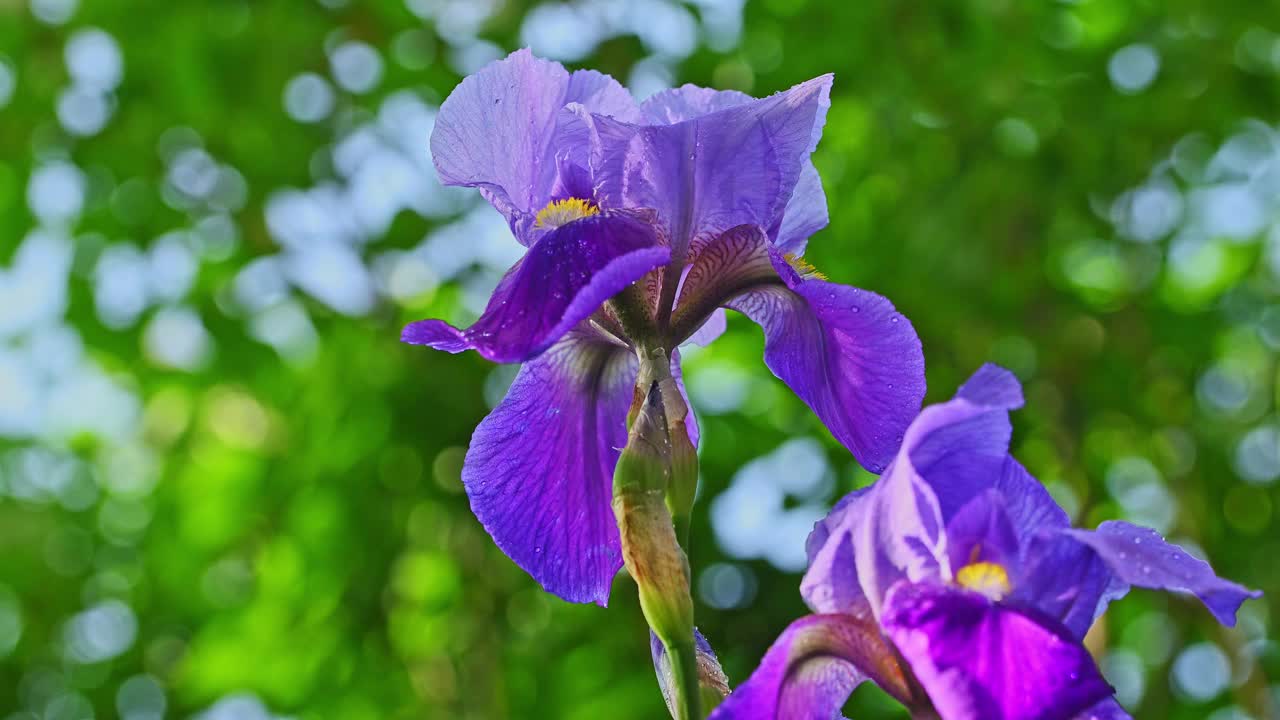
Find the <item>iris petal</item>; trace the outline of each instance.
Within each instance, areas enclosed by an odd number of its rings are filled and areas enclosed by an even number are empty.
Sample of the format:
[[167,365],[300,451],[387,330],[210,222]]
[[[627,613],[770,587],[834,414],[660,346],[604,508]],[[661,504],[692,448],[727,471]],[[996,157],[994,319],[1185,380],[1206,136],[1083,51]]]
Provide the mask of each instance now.
[[940,716],[946,720],[1067,720],[1113,693],[1084,647],[1054,621],[995,603],[980,595],[930,584],[919,585],[901,584],[890,593],[881,624],[929,696]]
[[872,680],[894,697],[905,703],[911,702],[911,694],[901,669],[874,623],[842,615],[811,615],[792,623],[769,648],[760,664],[747,681],[732,692],[710,717],[715,720],[829,720],[837,715],[852,691],[865,680]]
[[618,531],[611,506],[613,468],[626,441],[626,421],[638,367],[632,353],[575,331],[542,355],[523,366],[504,400],[477,426],[464,462],[462,478],[472,509],[499,547],[548,591],[568,601],[606,603],[613,578],[622,564]]
[[[809,236],[827,226],[829,220],[827,204],[820,176],[811,159],[806,157],[802,163],[799,175],[777,227],[767,229],[770,238],[783,253],[802,254]],[[657,93],[641,103],[641,110],[648,122],[660,124],[673,124],[754,101],[752,97],[736,91],[720,91],[689,85]],[[826,113],[819,113],[815,118],[812,140],[815,147],[820,137]]]
[[[570,74],[560,64],[535,57],[527,50],[520,50],[464,79],[442,104],[431,138],[431,152],[441,180],[446,184],[480,188],[488,200],[507,217],[514,230],[525,218],[548,203],[559,171],[556,159],[555,132],[562,107],[575,102],[594,112],[630,121],[640,120],[640,113],[628,92],[610,77],[585,69]],[[525,233],[517,231],[517,238],[526,241]]]
[[670,260],[670,249],[660,245],[651,225],[628,214],[606,213],[577,220],[543,235],[499,283],[480,319],[467,330],[458,330],[437,319],[414,322],[405,328],[401,340],[413,344],[422,344],[454,353],[473,348],[485,357],[498,362],[519,362],[537,356],[619,291]]
[[1246,599],[1260,597],[1261,593],[1219,578],[1208,564],[1165,540],[1156,531],[1121,521],[1103,522],[1096,531],[1076,530],[1065,531],[1072,537],[1091,548],[1107,565],[1120,581],[1134,586],[1195,594],[1219,622],[1228,626],[1234,626],[1238,609]]
[[753,224],[769,230],[779,224],[800,177],[802,166],[816,144],[828,106],[831,78],[828,74],[766,98],[738,104],[668,125],[637,125],[583,112],[579,117],[593,127],[578,136],[593,138],[592,166],[601,204],[607,207],[642,207],[655,209],[663,219],[676,257],[681,257],[691,240],[701,234],[716,234],[739,224]]

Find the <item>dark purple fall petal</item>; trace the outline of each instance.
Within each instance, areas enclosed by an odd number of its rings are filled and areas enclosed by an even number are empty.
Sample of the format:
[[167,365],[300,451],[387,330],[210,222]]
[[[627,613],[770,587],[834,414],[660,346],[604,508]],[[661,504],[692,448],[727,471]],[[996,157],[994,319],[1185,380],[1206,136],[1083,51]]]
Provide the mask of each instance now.
[[815,278],[803,279],[775,255],[774,266],[786,286],[765,286],[742,293],[726,304],[760,324],[766,336],[765,359],[767,367],[809,405],[833,434],[871,472],[880,472],[893,456],[924,395],[924,360],[920,342],[909,321],[885,298],[877,294]]
[[[527,50],[520,50],[464,79],[442,104],[431,137],[431,153],[440,178],[445,184],[477,187],[510,222],[514,231],[549,202],[560,168],[556,158],[555,132],[562,108],[576,102],[589,111],[629,121],[638,121],[641,113],[628,92],[610,77],[584,69],[571,74],[557,63],[537,58]],[[527,243],[526,232],[516,231],[517,239]]]
[[1194,557],[1175,545],[1169,543],[1154,530],[1119,521],[1106,521],[1093,531],[1075,529],[1067,531],[1072,537],[1091,548],[1106,564],[1119,580],[1133,586],[1195,594],[1219,622],[1227,626],[1234,626],[1238,609],[1246,599],[1260,597],[1261,593],[1217,577],[1208,563]]
[[1112,689],[1102,678],[1087,650],[1065,629],[1052,620],[989,601],[985,596],[936,585],[903,583],[891,590],[881,620],[885,631],[912,670],[943,720],[1067,720],[1111,695]]
[[905,703],[910,702],[911,694],[902,672],[874,622],[843,615],[811,615],[793,622],[769,648],[759,666],[745,683],[735,689],[711,715],[711,720],[829,720],[836,717],[852,691],[865,680],[872,680],[892,696]]
[[584,136],[594,138],[591,163],[601,204],[606,207],[642,207],[656,209],[665,224],[676,257],[680,257],[694,236],[717,233],[744,223],[770,229],[780,223],[804,164],[816,143],[828,107],[831,78],[828,74],[769,97],[735,105],[669,125],[634,125],[596,114],[579,116],[593,127]]
[[458,330],[438,320],[419,321],[406,326],[401,340],[452,352],[471,348],[495,362],[522,362],[543,352],[573,327],[590,316],[601,304],[655,267],[663,266],[671,258],[669,249],[659,244],[652,226],[628,214],[607,213],[576,220],[542,236],[500,282],[481,317],[467,330]]
[[505,399],[476,428],[461,474],[473,511],[499,547],[548,591],[568,601],[606,603],[613,578],[622,564],[618,530],[611,506],[613,470],[627,437],[625,425],[637,372],[635,356],[621,348],[590,339],[575,331],[542,355],[523,365]]

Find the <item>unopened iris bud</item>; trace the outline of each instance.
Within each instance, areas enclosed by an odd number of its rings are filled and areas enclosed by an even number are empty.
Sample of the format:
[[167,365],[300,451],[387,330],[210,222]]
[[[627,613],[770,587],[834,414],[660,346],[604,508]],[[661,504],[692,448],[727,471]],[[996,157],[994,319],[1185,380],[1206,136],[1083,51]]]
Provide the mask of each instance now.
[[[728,680],[711,646],[702,634],[694,629],[695,650],[697,663],[699,692],[703,714],[710,713],[730,692]],[[676,680],[673,666],[664,646],[657,636],[651,633],[651,650],[657,678],[669,711],[674,717],[677,713],[677,708],[674,690]]]
[[667,425],[660,382],[653,381],[635,417],[626,446],[615,469],[613,507],[620,533],[624,563],[637,585],[641,608],[650,627],[673,658],[676,694],[685,702],[678,704],[678,720],[698,720],[698,671],[693,639],[693,605],[690,593],[690,572],[686,557],[679,544],[666,502],[667,490],[671,480],[671,434]]

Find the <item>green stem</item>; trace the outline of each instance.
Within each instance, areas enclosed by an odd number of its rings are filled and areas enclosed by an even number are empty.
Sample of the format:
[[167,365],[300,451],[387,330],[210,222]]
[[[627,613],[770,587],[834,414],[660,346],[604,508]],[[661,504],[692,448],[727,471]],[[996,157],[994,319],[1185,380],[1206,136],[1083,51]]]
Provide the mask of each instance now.
[[691,639],[678,642],[664,639],[663,642],[671,664],[674,683],[676,720],[702,720],[700,703],[701,695],[699,680],[698,660],[695,646]]

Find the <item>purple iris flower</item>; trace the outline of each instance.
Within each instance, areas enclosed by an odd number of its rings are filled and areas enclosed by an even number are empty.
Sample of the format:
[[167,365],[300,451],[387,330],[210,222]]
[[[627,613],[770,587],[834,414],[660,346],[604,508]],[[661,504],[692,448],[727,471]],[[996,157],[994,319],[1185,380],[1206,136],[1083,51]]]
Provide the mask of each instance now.
[[846,496],[814,530],[807,545],[811,565],[800,586],[806,602],[815,613],[792,624],[769,649],[757,671],[716,710],[714,720],[834,718],[855,686],[869,678],[921,716],[955,720],[1105,720],[1126,717],[1081,640],[1109,602],[1123,596],[1132,586],[1193,593],[1222,624],[1233,625],[1240,603],[1259,594],[1217,577],[1210,567],[1148,529],[1117,521],[1104,522],[1096,531],[1076,529],[1040,484],[1007,452],[1011,433],[1008,410],[1022,406],[1021,387],[1009,372],[989,364],[980,369],[949,402],[926,408],[911,425],[896,458],[877,484]]
[[618,531],[610,506],[612,473],[627,436],[626,420],[638,371],[637,352],[664,349],[679,377],[677,346],[687,341],[708,342],[724,328],[723,307],[740,311],[764,327],[766,365],[799,395],[863,465],[877,472],[891,459],[924,394],[923,357],[918,339],[908,321],[879,295],[828,282],[799,258],[809,236],[828,223],[820,178],[810,159],[825,120],[832,77],[820,77],[764,99],[688,86],[657,94],[639,105],[613,78],[588,70],[573,72],[521,50],[465,79],[442,105],[430,140],[434,161],[443,183],[476,188],[506,219],[527,253],[500,281],[483,315],[465,331],[435,319],[411,323],[401,339],[455,353],[471,349],[494,361],[524,363],[505,399],[476,429],[461,473],[473,510],[500,548],[549,591],[567,600],[606,603],[612,579],[622,564]]

